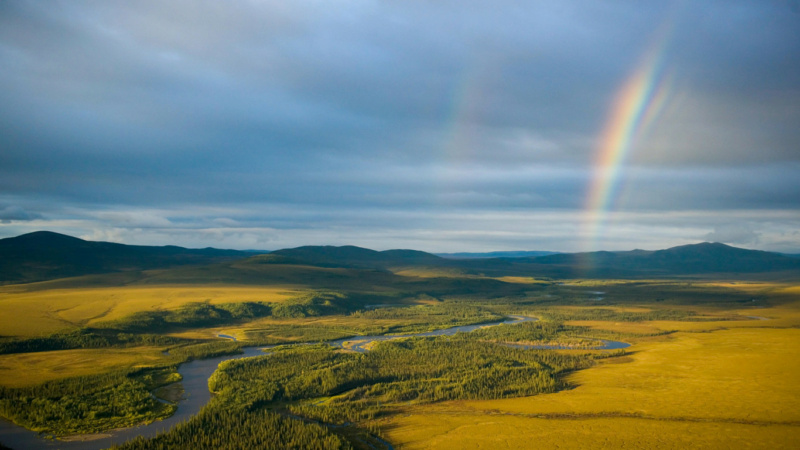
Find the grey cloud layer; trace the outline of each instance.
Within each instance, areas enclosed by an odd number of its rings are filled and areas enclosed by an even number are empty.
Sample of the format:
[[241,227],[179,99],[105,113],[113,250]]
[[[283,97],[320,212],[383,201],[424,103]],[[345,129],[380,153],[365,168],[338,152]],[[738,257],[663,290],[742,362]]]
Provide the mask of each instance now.
[[[236,230],[235,220],[245,220],[250,228],[280,229],[285,243],[297,241],[290,230],[314,229],[322,241],[328,229],[331,240],[366,237],[365,224],[342,215],[314,216],[302,211],[338,208],[365,220],[376,240],[398,219],[387,213],[427,212],[409,227],[436,235],[442,226],[436,215],[463,208],[490,217],[501,211],[561,210],[571,214],[583,209],[597,142],[617,90],[641,59],[657,29],[672,20],[671,39],[663,55],[664,68],[674,77],[660,120],[635,143],[617,207],[622,211],[755,210],[798,212],[800,197],[800,17],[788,1],[700,2],[460,2],[60,2],[4,2],[0,8],[0,130],[4,141],[0,158],[0,216],[8,236],[15,231],[5,222],[33,220],[31,227],[79,219],[87,235],[107,229],[172,228]],[[228,207],[252,211],[244,218],[204,213],[177,218],[168,212]],[[500,220],[484,223],[485,241],[471,237],[464,242],[475,247],[508,244],[488,231],[504,228]],[[153,210],[168,211],[155,218],[125,221],[118,215]],[[687,240],[726,232],[697,231],[686,222]],[[569,249],[569,235],[563,235],[545,248]],[[293,211],[278,219],[272,213],[284,207]]]

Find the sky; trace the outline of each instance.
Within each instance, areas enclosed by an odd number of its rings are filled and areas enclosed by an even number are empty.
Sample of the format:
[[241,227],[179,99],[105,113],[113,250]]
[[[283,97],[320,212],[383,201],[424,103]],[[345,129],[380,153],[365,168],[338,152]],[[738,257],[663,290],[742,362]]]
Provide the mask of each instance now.
[[762,250],[800,253],[800,2],[792,0],[426,1],[411,0],[171,1],[0,1],[0,238],[44,229],[84,238],[133,244],[270,250],[305,245],[357,245],[374,249],[409,248],[435,252],[522,250],[578,251],[652,249],[709,241]]

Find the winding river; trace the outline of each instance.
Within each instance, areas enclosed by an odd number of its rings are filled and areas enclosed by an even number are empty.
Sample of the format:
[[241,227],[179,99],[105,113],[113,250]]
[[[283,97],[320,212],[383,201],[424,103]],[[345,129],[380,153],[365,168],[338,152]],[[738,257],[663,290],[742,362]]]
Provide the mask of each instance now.
[[[177,411],[171,417],[142,426],[108,431],[109,432],[84,436],[85,440],[62,441],[53,439],[14,424],[0,417],[0,443],[14,449],[37,449],[92,450],[104,449],[116,444],[120,444],[138,436],[151,437],[166,430],[198,413],[202,407],[208,403],[211,397],[208,387],[208,379],[222,361],[258,356],[271,346],[243,348],[244,354],[229,355],[188,362],[180,365],[178,371],[183,378],[181,382],[185,391],[183,397],[177,404]],[[387,336],[358,336],[329,342],[333,347],[346,348],[359,352],[367,352],[370,344],[374,342],[392,339],[410,337],[450,336],[460,332],[468,332],[485,327],[534,321],[539,319],[523,316],[510,316],[511,319],[499,322],[454,327],[430,332]],[[630,344],[621,342],[603,340],[604,345],[596,349],[614,349],[627,348]],[[529,346],[519,346],[527,349],[560,348],[551,346]],[[220,336],[226,338],[236,339],[230,336]]]

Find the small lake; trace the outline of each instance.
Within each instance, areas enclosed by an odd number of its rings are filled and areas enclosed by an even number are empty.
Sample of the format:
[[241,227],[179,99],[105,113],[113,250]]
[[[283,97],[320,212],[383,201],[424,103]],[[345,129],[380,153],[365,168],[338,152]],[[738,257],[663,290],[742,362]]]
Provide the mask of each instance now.
[[[86,436],[92,440],[76,441],[67,441],[53,440],[0,418],[0,443],[16,450],[27,449],[96,450],[108,448],[115,444],[121,444],[138,436],[147,438],[152,437],[195,415],[210,401],[211,395],[208,389],[208,379],[223,361],[263,355],[263,350],[275,346],[243,347],[244,354],[223,356],[187,362],[180,365],[178,371],[184,379],[180,382],[184,389],[184,396],[177,404],[177,410],[173,416],[150,424]],[[338,348],[346,348],[362,353],[367,352],[369,344],[379,341],[410,337],[450,336],[460,332],[468,332],[485,327],[515,324],[539,320],[533,317],[517,316],[510,316],[511,318],[503,321],[476,325],[459,326],[430,332],[382,336],[357,336],[328,342]],[[605,345],[596,349],[619,349],[629,347],[628,343],[602,340]],[[510,345],[515,347],[529,349],[569,349],[569,347],[525,345]],[[224,338],[236,339],[231,336],[220,336]]]

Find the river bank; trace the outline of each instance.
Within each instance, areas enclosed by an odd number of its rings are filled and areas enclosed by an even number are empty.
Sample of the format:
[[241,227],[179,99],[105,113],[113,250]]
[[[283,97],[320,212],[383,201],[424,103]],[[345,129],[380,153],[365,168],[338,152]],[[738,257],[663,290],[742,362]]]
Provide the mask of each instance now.
[[[197,414],[211,400],[211,394],[208,389],[208,380],[220,364],[225,361],[263,355],[264,350],[275,346],[243,347],[243,353],[238,355],[229,355],[187,362],[181,365],[178,370],[182,377],[183,397],[177,404],[177,410],[171,417],[145,425],[95,434],[75,436],[58,439],[28,430],[5,420],[0,421],[0,442],[9,447],[18,449],[29,448],[37,448],[71,450],[95,450],[107,448],[139,436],[152,437]],[[328,342],[332,346],[363,353],[377,342],[394,339],[416,337],[451,336],[461,332],[467,333],[480,328],[502,325],[510,325],[538,320],[537,318],[522,316],[511,316],[508,320],[484,324],[460,326],[428,332],[385,336],[357,336]],[[628,347],[629,344],[613,341],[604,341],[606,345],[597,349],[615,349]],[[524,348],[553,348],[546,346],[524,346]],[[306,345],[306,342],[291,345]],[[220,336],[224,338],[233,338],[228,336]]]

